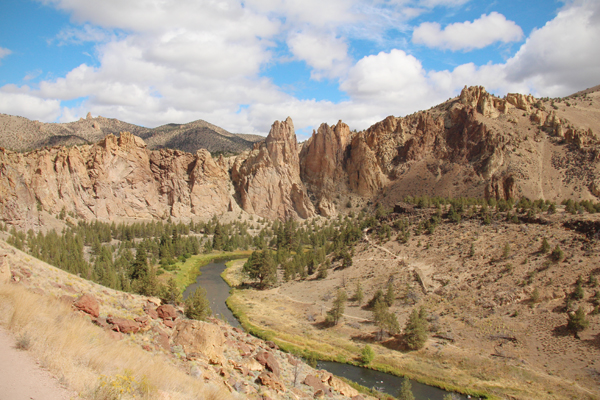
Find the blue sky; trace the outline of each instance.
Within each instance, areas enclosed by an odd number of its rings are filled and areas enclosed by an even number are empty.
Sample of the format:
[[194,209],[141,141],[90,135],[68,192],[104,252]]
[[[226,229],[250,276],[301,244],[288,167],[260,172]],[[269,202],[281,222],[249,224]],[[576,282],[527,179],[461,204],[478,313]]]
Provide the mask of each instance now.
[[484,85],[489,92],[501,95],[511,92],[531,93],[538,96],[563,96],[600,83],[600,2],[596,0],[530,0],[526,1],[422,0],[7,0],[0,4],[0,112],[50,122],[69,122],[90,113],[150,127],[172,122],[183,123],[201,118],[233,132],[267,134],[272,122],[291,116],[301,141],[323,122],[331,124],[343,119],[353,129],[364,129],[389,115],[401,116],[429,107],[458,94],[464,85]]

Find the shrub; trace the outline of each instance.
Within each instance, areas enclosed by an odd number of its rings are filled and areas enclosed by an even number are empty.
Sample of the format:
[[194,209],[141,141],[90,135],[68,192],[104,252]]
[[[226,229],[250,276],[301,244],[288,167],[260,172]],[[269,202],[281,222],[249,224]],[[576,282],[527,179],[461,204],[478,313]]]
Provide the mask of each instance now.
[[366,345],[362,350],[361,355],[361,360],[363,364],[370,364],[373,360],[375,356],[375,352],[374,351],[371,347],[370,345]]
[[414,394],[412,392],[412,386],[410,380],[406,377],[405,376],[398,394],[398,399],[401,400],[415,400]]
[[549,252],[550,250],[550,246],[546,238],[544,238],[540,247],[540,253],[545,254]]
[[210,303],[206,296],[206,291],[203,287],[198,287],[194,293],[185,301],[185,314],[188,318],[193,319],[200,320],[204,320],[213,313],[210,307]]
[[564,254],[562,250],[559,246],[560,245],[556,245],[551,254],[551,259],[556,262],[557,262],[561,261],[564,257]]

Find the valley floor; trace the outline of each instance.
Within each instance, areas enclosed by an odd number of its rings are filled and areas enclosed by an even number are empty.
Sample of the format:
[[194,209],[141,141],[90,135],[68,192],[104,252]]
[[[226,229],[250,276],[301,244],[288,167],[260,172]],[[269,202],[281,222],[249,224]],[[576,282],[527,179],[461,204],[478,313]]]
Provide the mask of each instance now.
[[[586,283],[589,276],[599,274],[599,243],[564,227],[562,223],[572,217],[562,213],[549,217],[548,225],[501,223],[483,225],[478,221],[464,221],[460,224],[441,224],[432,235],[413,236],[405,245],[394,240],[378,244],[374,238],[366,238],[356,247],[352,267],[331,271],[324,280],[291,281],[271,290],[236,289],[229,302],[231,307],[265,335],[274,338],[280,345],[318,353],[322,357],[341,361],[358,362],[362,348],[368,343],[374,346],[377,356],[372,365],[379,369],[388,369],[429,384],[472,393],[486,393],[503,398],[545,398],[552,399],[583,398],[600,399],[600,317],[591,313],[596,286]],[[325,327],[324,318],[339,288],[345,288],[351,298],[359,281],[365,293],[365,304],[378,288],[384,290],[389,280],[394,283],[397,299],[392,308],[402,327],[414,306],[425,306],[430,316],[430,324],[434,330],[424,349],[414,352],[405,351],[401,335],[376,343],[372,312],[350,300],[347,304],[343,321],[335,327]],[[590,326],[576,339],[566,330],[567,316],[565,304],[573,291],[578,277],[584,281],[584,298],[570,303],[569,308],[574,309],[581,305],[586,311]],[[538,253],[543,238],[547,238],[552,247],[559,243],[566,257],[560,262],[549,262],[548,255]],[[228,279],[234,283],[243,280],[238,268],[228,271]],[[534,289],[540,294],[537,303],[531,300]],[[508,242],[509,254],[503,252]],[[476,251],[470,255],[471,243]],[[599,219],[591,215],[584,218]]]

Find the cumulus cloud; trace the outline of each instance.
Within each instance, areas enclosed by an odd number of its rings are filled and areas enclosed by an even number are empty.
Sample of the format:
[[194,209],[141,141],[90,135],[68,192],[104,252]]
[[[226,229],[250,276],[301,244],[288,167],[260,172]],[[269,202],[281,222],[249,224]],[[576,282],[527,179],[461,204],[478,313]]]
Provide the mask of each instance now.
[[13,85],[5,85],[0,90],[0,109],[3,113],[13,115],[26,116],[27,118],[44,121],[55,121],[61,114],[60,101],[55,99],[43,99],[29,93],[29,88],[25,87],[19,88]]
[[412,41],[417,44],[423,44],[429,47],[444,49],[448,49],[453,51],[462,50],[468,51],[485,47],[497,42],[501,42],[505,43],[518,41],[523,38],[523,31],[515,22],[507,20],[504,15],[492,11],[489,15],[484,15],[472,22],[468,21],[461,23],[457,23],[451,24],[442,29],[440,24],[436,22],[425,22],[418,26],[413,32]]
[[[273,121],[291,116],[300,131],[342,119],[353,128],[363,129],[389,115],[402,115],[427,108],[457,94],[464,85],[481,85],[498,94],[515,91],[543,95],[565,95],[600,82],[600,53],[593,38],[600,37],[600,7],[598,2],[582,0],[568,3],[553,20],[533,32],[517,53],[505,63],[478,65],[468,62],[448,70],[427,70],[419,59],[410,53],[410,46],[390,49],[354,61],[350,55],[352,40],[358,38],[375,41],[389,29],[405,30],[410,19],[434,7],[460,7],[467,0],[329,0],[248,0],[243,3],[232,0],[133,0],[126,2],[111,0],[43,0],[48,4],[67,12],[80,27],[65,29],[57,38],[72,42],[92,40],[97,61],[93,66],[81,64],[59,78],[44,80],[32,87],[8,85],[0,88],[0,109],[5,112],[48,121],[68,121],[84,116],[89,112],[147,126],[204,119],[233,132],[266,134]],[[464,50],[503,41],[520,40],[521,29],[499,13],[492,13],[472,22],[433,27],[427,37],[427,25],[420,25],[415,32],[441,48]],[[302,100],[286,93],[263,74],[265,67],[281,61],[276,53],[285,42],[294,58],[307,62],[313,79],[336,79],[347,98],[341,102]],[[78,106],[62,109],[60,101],[77,100]],[[495,20],[501,29],[489,28]]]
[[0,60],[5,57],[11,54],[13,52],[9,49],[0,47]]
[[319,81],[322,77],[333,78],[343,75],[350,65],[350,60],[348,56],[348,47],[344,40],[332,36],[328,34],[323,34],[316,32],[296,32],[289,36],[287,43],[290,50],[297,59],[304,61],[312,68],[311,77]]

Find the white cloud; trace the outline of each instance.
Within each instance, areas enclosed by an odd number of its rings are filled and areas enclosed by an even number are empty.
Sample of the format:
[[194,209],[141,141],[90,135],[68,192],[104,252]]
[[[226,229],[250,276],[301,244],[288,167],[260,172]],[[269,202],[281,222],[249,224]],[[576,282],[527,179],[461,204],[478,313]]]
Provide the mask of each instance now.
[[311,78],[319,80],[323,77],[333,78],[341,76],[346,72],[350,65],[350,60],[348,56],[348,47],[344,40],[332,36],[327,34],[322,34],[315,32],[298,32],[291,35],[288,39],[287,43],[290,50],[297,59],[305,61],[312,69]]
[[5,85],[0,90],[0,109],[3,113],[13,115],[24,116],[31,119],[45,121],[54,121],[61,115],[60,105],[60,101],[53,99],[42,99],[35,95],[30,94],[28,86],[19,88],[13,85]]
[[[187,122],[202,118],[233,132],[267,133],[273,121],[291,116],[299,130],[342,119],[353,128],[363,129],[389,115],[402,115],[427,108],[457,94],[464,85],[484,85],[490,91],[500,94],[510,91],[531,92],[543,95],[563,95],[600,83],[600,53],[594,38],[600,37],[600,7],[597,2],[581,1],[570,3],[550,22],[532,33],[516,55],[505,63],[481,65],[465,63],[450,70],[426,70],[421,61],[407,50],[391,49],[353,61],[349,54],[351,39],[384,37],[386,29],[405,30],[409,20],[435,6],[453,7],[463,5],[465,0],[431,0],[423,2],[408,0],[385,1],[384,9],[380,0],[332,0],[321,6],[321,0],[247,0],[243,6],[232,0],[134,0],[126,2],[114,0],[48,0],[55,6],[66,11],[84,27],[76,31],[64,30],[65,40],[96,40],[97,66],[79,65],[61,78],[43,81],[33,88],[8,85],[0,88],[0,111],[48,121],[68,121],[84,116],[89,112],[151,127],[170,122]],[[311,66],[313,78],[337,78],[348,99],[338,103],[293,98],[261,74],[265,67],[277,62],[275,48],[286,41],[293,56]],[[481,21],[497,18],[505,28],[512,23],[499,14],[493,13],[468,24],[455,24],[437,31],[445,46],[473,47],[510,39],[510,29],[479,32]],[[59,100],[80,100],[80,106],[61,109]]]
[[12,52],[10,49],[9,49],[0,47],[0,60],[5,57],[13,53]]
[[531,90],[546,96],[562,96],[600,83],[600,9],[600,2],[591,1],[577,1],[560,11],[556,17],[541,28],[532,32],[530,36],[514,57],[506,62],[506,79],[510,82],[528,82]]
[[505,16],[496,12],[492,12],[488,15],[484,15],[472,22],[468,21],[461,23],[456,23],[446,26],[442,31],[440,23],[435,22],[425,22],[418,26],[413,32],[412,41],[417,44],[423,44],[429,47],[448,49],[454,51],[479,49],[490,45],[496,42],[502,42],[507,43],[521,40],[523,37],[523,31],[515,22],[506,20]]
[[57,38],[59,42],[59,45],[72,44],[81,44],[85,42],[102,42],[110,39],[112,35],[102,29],[100,29],[89,24],[85,24],[82,28],[69,27],[62,30],[58,33]]

